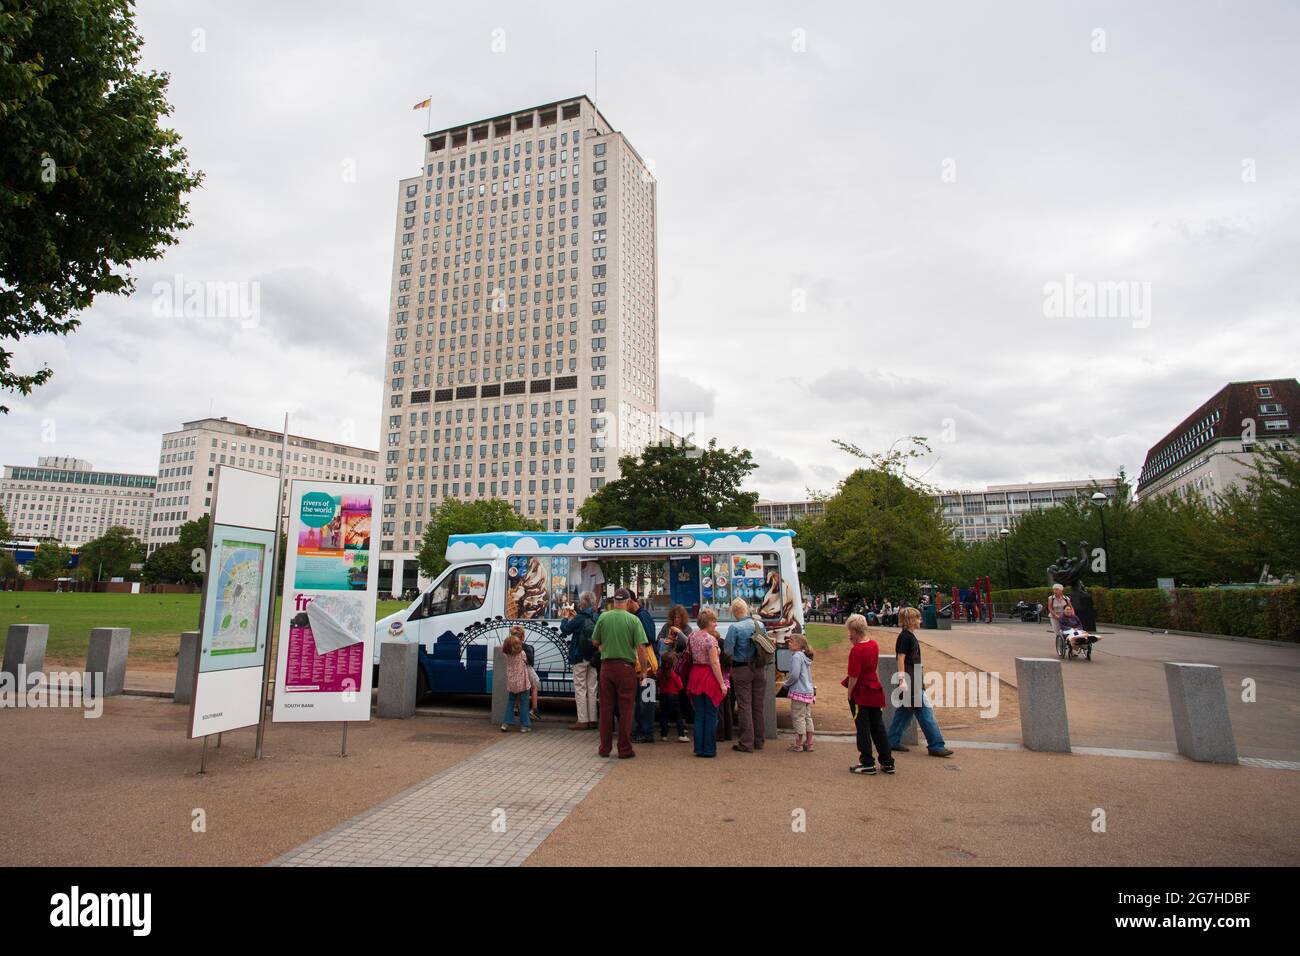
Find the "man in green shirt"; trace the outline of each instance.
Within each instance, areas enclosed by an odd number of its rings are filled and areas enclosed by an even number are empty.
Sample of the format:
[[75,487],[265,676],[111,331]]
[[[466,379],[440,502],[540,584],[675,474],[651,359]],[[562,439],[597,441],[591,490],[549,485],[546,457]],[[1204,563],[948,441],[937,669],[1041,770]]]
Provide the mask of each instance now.
[[618,755],[620,760],[635,757],[631,739],[635,696],[637,683],[635,666],[639,658],[644,672],[650,672],[646,650],[647,638],[641,621],[626,609],[633,596],[626,588],[618,588],[604,613],[599,616],[591,640],[601,653],[599,685],[599,757],[608,757],[612,749],[616,705],[618,709]]

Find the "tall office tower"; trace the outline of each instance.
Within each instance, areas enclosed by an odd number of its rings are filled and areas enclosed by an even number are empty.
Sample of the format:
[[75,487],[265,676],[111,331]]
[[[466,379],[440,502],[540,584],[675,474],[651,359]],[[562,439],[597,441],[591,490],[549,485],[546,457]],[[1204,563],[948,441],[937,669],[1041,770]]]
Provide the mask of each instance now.
[[381,523],[381,587],[398,592],[417,586],[414,562],[429,515],[446,500],[505,499],[520,514],[545,522],[548,531],[573,530],[585,496],[618,475],[618,456],[640,451],[659,437],[656,215],[656,184],[642,158],[585,95],[426,134],[420,172],[399,185],[383,407],[384,490]]

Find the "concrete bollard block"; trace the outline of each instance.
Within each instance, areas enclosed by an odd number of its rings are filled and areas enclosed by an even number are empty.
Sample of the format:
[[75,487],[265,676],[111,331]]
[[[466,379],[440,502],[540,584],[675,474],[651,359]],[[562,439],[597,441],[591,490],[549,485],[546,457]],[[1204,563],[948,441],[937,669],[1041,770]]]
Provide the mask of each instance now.
[[48,624],[14,624],[8,626],[7,637],[1,670],[12,675],[17,681],[20,665],[25,666],[25,673],[30,676],[43,670],[48,637]]
[[380,656],[378,700],[376,713],[378,717],[400,719],[412,717],[415,713],[417,700],[419,644],[395,641],[384,641]]
[[1190,663],[1164,662],[1165,671],[1178,750],[1184,756],[1196,761],[1235,764],[1239,762],[1228,710],[1221,669],[1213,665]]
[[188,705],[192,700],[196,672],[199,664],[201,643],[201,636],[199,631],[187,631],[180,634],[177,669],[174,687],[173,702]]
[[776,669],[775,656],[766,669],[764,732],[764,740],[774,740],[778,738],[778,733],[776,711]]
[[499,725],[505,721],[505,714],[509,698],[506,675],[506,666],[502,649],[499,645],[493,648],[493,658],[490,719],[493,724]]
[[1015,660],[1023,745],[1031,751],[1067,752],[1071,750],[1066,702],[1060,660],[1056,658],[1017,658]]
[[[878,664],[878,675],[882,684],[886,701],[886,705],[882,715],[887,732],[891,724],[896,709],[893,704],[893,696],[898,686],[892,682],[897,671],[897,656],[892,653],[887,654],[882,652]],[[902,734],[901,741],[905,746],[913,747],[918,745],[919,737],[918,723],[914,718]]]
[[103,696],[119,696],[124,690],[126,665],[129,646],[130,628],[94,628],[91,632],[87,656],[86,670],[89,674],[103,674]]

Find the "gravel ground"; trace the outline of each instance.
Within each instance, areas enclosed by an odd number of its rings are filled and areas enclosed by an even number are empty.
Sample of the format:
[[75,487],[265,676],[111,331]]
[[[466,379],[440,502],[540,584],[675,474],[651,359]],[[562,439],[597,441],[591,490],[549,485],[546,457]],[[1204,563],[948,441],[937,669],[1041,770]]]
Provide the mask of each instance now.
[[[1300,773],[1134,759],[967,749],[945,760],[914,752],[898,755],[896,776],[861,777],[847,772],[856,755],[852,744],[827,740],[812,754],[786,752],[783,741],[751,756],[722,749],[714,761],[692,758],[690,744],[666,743],[638,746],[637,759],[621,762],[528,860],[527,865],[781,865],[1298,865],[1300,855]],[[1105,810],[1106,833],[1093,833],[1094,810]],[[796,810],[803,810],[807,832],[792,832]]]
[[[815,652],[812,671],[819,698],[813,706],[814,726],[824,732],[853,732],[854,726],[848,709],[846,693],[839,683],[846,673],[850,644],[846,637],[842,642]],[[979,707],[936,707],[936,718],[946,737],[953,730],[972,740],[983,736],[1019,738],[1019,716],[1016,688],[999,680],[997,716],[983,718]],[[927,675],[937,673],[965,673],[978,670],[926,644],[922,634],[922,661]],[[882,656],[892,653],[897,631],[873,627],[869,634],[880,645]],[[791,727],[788,700],[778,699],[778,726],[785,730]]]
[[[103,717],[89,720],[72,710],[0,710],[0,791],[6,799],[0,818],[0,858],[12,865],[259,865],[500,739],[486,721],[430,718],[350,724],[347,758],[339,758],[340,725],[269,725],[263,762],[253,760],[254,729],[226,733],[221,751],[210,741],[207,775],[198,776],[201,743],[186,739],[188,708],[166,700],[116,698],[107,700]],[[194,809],[206,810],[206,833],[192,832]]]

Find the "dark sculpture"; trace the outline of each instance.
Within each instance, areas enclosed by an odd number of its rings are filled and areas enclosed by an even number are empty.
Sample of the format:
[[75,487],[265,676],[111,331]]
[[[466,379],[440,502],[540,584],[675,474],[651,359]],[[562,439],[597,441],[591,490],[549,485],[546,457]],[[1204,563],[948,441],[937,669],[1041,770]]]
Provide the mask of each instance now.
[[1070,597],[1075,613],[1085,631],[1092,632],[1096,631],[1096,616],[1092,597],[1083,584],[1082,575],[1089,562],[1090,551],[1087,541],[1079,541],[1079,553],[1077,558],[1071,558],[1068,553],[1068,547],[1066,541],[1058,539],[1060,554],[1056,562],[1047,568],[1047,575],[1052,584],[1061,584],[1070,591]]

